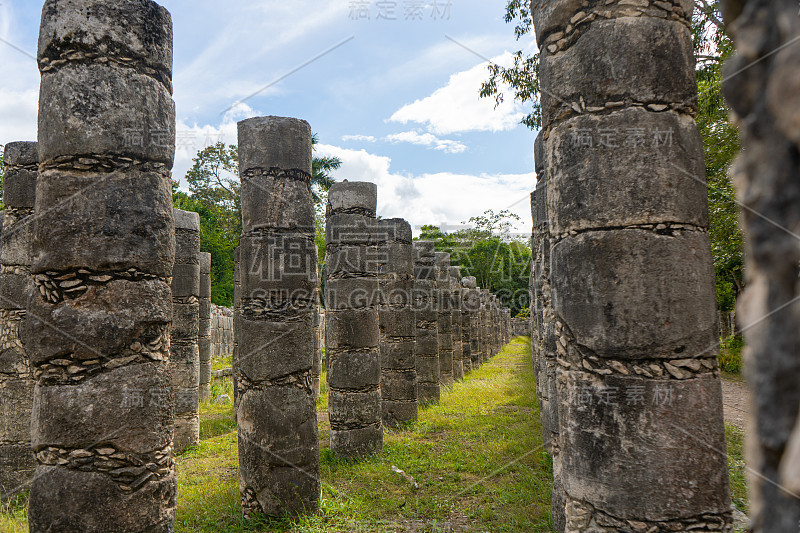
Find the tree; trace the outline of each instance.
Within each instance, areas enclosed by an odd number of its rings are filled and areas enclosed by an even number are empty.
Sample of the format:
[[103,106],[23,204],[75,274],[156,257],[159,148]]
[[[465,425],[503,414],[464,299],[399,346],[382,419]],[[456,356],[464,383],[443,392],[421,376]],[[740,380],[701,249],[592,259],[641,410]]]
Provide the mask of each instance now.
[[[233,302],[234,268],[234,250],[238,245],[242,230],[241,199],[241,184],[238,172],[238,150],[236,146],[220,142],[199,151],[185,177],[189,185],[189,194],[179,191],[177,182],[173,182],[173,204],[176,208],[199,213],[201,229],[201,250],[212,254],[212,300],[216,305],[230,306]],[[319,213],[327,191],[334,182],[331,172],[339,168],[343,162],[336,157],[314,157],[312,164],[312,194]],[[324,222],[321,231],[317,228],[317,244],[322,236],[322,258],[324,258]],[[312,147],[319,143],[315,134],[312,138]]]
[[515,240],[511,237],[510,230],[519,217],[508,211],[502,211],[498,213],[488,210],[482,215],[470,218],[470,227],[450,233],[443,232],[439,227],[430,225],[423,226],[420,236],[415,240],[429,240],[434,242],[437,251],[450,253],[452,266],[461,266],[462,276],[475,276],[480,287],[490,290],[515,314],[530,306],[528,287],[532,253],[526,242]]
[[[719,3],[713,0],[697,0],[695,6],[692,27],[695,56],[697,64],[698,108],[697,123],[703,137],[708,181],[710,216],[710,235],[714,260],[718,305],[722,312],[734,310],[736,299],[743,289],[743,242],[734,190],[728,172],[731,164],[740,147],[737,129],[730,124],[728,111],[721,93],[722,65],[733,53],[734,47],[722,20]],[[514,55],[514,64],[508,68],[491,63],[488,68],[490,78],[482,84],[479,95],[483,98],[494,98],[497,105],[504,101],[505,95],[503,87],[508,86],[513,94],[513,98],[523,104],[530,104],[532,109],[521,122],[532,129],[540,129],[542,124],[538,65],[539,54],[527,55],[520,49]],[[532,32],[533,27],[528,0],[507,0],[505,22],[514,24],[514,32],[518,41]]]

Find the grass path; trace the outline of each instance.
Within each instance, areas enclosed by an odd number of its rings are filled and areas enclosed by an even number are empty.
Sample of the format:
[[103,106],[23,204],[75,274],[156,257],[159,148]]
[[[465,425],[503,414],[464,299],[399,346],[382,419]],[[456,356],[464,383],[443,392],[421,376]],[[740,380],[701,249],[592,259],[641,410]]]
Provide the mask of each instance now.
[[[399,430],[386,432],[384,452],[365,461],[353,463],[337,459],[328,448],[327,398],[324,390],[318,406],[320,413],[321,470],[323,485],[322,509],[318,515],[294,521],[244,522],[239,509],[237,439],[231,406],[202,405],[201,444],[178,457],[178,497],[177,532],[223,533],[280,531],[303,532],[552,532],[550,506],[552,469],[549,457],[541,448],[541,431],[528,338],[518,338],[505,347],[500,354],[442,395],[441,404],[420,410],[419,422]],[[738,507],[746,509],[740,432],[729,426],[728,431],[733,492]],[[24,505],[0,514],[1,533],[27,533]],[[230,394],[229,390],[214,391]]]

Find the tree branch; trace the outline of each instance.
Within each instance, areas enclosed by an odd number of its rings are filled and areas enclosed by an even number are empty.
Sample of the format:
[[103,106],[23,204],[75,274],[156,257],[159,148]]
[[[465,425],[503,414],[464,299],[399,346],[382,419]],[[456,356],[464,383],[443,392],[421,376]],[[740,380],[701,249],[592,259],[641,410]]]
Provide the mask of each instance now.
[[723,22],[715,15],[715,9],[705,0],[699,0],[694,4],[703,11],[707,16],[712,23],[721,31],[725,32],[725,26]]

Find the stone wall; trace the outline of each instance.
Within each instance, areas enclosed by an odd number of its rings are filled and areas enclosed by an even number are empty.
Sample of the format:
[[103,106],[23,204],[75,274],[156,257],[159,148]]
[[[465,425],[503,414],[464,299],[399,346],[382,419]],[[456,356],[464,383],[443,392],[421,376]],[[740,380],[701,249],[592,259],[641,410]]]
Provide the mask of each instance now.
[[511,335],[515,336],[531,336],[530,318],[514,318],[510,320],[510,329]]
[[211,353],[212,357],[226,357],[233,355],[234,339],[234,314],[233,309],[219,306],[212,304],[211,311]]

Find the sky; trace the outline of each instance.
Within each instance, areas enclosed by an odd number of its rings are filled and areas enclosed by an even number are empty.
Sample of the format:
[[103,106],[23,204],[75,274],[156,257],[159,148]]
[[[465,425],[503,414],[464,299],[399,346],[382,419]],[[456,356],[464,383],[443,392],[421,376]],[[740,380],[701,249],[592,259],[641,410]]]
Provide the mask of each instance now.
[[[183,179],[197,151],[220,140],[236,144],[236,121],[257,116],[274,115],[307,119],[320,141],[315,155],[337,156],[344,162],[333,178],[378,183],[378,214],[385,218],[404,217],[416,230],[429,223],[450,231],[484,211],[509,209],[523,218],[516,230],[529,234],[531,223],[529,194],[535,186],[533,144],[536,134],[519,122],[531,109],[508,99],[496,109],[493,99],[480,99],[478,93],[490,61],[508,65],[515,50],[536,51],[531,35],[516,42],[512,25],[504,23],[505,1],[453,0],[216,0],[165,0],[161,2],[171,13],[174,26],[174,94],[177,124],[175,179]],[[0,143],[36,139],[39,76],[35,59],[42,0],[0,0]]]

